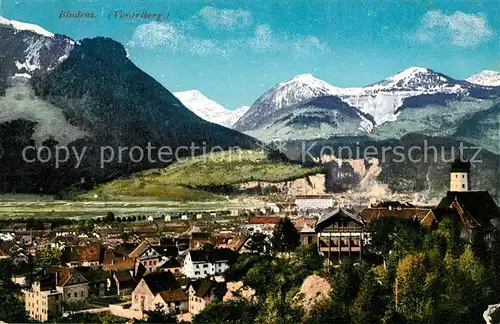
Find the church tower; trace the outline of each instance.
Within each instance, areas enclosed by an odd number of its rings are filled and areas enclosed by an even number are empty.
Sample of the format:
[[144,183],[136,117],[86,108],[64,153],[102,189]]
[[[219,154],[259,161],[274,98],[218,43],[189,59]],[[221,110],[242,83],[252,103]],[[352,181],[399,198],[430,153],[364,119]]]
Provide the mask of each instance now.
[[450,177],[450,192],[466,192],[470,190],[470,180],[469,176],[470,170],[470,162],[463,162],[458,158],[451,164]]

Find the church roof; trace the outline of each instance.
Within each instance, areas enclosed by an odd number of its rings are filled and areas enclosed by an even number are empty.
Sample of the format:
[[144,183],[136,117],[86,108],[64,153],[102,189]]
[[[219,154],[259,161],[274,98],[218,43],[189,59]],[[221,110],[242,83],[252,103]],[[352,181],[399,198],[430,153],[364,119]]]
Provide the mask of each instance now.
[[451,165],[450,173],[451,172],[468,172],[470,171],[471,163],[467,161],[463,161],[459,159],[461,158],[457,158]]
[[441,202],[437,206],[438,209],[442,208],[443,209],[451,207],[454,202],[458,203],[462,210],[473,218],[471,222],[476,222],[483,226],[491,226],[490,220],[496,218],[500,218],[500,210],[491,196],[488,191],[470,191],[456,192],[448,191],[446,197],[442,198]]

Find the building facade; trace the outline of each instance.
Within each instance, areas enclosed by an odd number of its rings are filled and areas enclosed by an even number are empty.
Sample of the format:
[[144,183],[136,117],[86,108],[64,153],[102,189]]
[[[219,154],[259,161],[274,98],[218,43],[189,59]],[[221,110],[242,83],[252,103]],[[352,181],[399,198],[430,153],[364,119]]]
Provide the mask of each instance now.
[[234,251],[227,249],[216,249],[211,251],[201,250],[197,250],[189,251],[184,260],[184,273],[186,277],[193,279],[203,278],[211,276],[217,276],[222,274],[229,269],[230,254],[234,253]]
[[314,210],[323,210],[328,209],[333,207],[333,197],[328,195],[319,195],[317,196],[297,196],[295,199],[295,203],[299,211]]
[[317,243],[320,254],[324,256],[326,260],[340,262],[344,259],[361,259],[364,242],[367,238],[364,232],[364,222],[356,216],[339,208],[331,212],[324,215],[318,220],[315,229],[317,236]]
[[25,290],[23,291],[25,298],[25,309],[29,316],[37,321],[44,322],[60,317],[62,314],[62,293],[50,287],[44,287],[43,283],[38,281],[32,284],[31,289]]

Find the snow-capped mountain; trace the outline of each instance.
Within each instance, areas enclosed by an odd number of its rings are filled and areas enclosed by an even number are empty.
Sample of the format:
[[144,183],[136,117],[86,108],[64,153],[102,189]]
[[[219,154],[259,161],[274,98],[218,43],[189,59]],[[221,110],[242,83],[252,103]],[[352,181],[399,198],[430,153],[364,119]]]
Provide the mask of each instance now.
[[[0,78],[17,77],[22,77],[29,78],[39,72],[45,72],[54,68],[66,58],[74,45],[74,41],[67,37],[62,35],[55,35],[39,26],[27,23],[10,20],[0,16],[0,47],[2,50],[3,56],[0,62]],[[7,81],[3,80],[4,84]]]
[[467,92],[468,86],[462,81],[453,79],[444,75],[423,67],[411,67],[372,85],[361,88],[347,88],[339,90],[339,96],[349,104],[372,116],[377,125],[396,120],[399,112],[406,98],[439,93],[448,94],[457,94]]
[[235,129],[243,131],[253,129],[264,123],[269,115],[281,109],[295,105],[307,100],[323,96],[335,95],[338,91],[338,89],[324,81],[316,78],[311,74],[301,74],[288,81],[280,83],[268,91],[257,100],[250,108],[246,114],[242,116],[238,122],[234,126]]
[[[448,107],[451,118],[464,116],[491,105],[491,99],[500,97],[500,88],[477,85],[461,80],[457,80],[423,67],[411,67],[372,85],[359,88],[341,88],[333,86],[308,74],[299,75],[286,82],[282,82],[268,91],[257,100],[248,111],[235,125],[235,129],[246,132],[255,136],[265,139],[275,136],[276,128],[269,125],[276,125],[277,120],[283,120],[285,114],[291,114],[290,109],[298,109],[293,113],[296,121],[298,114],[310,115],[312,111],[306,112],[300,104],[315,98],[326,96],[334,96],[339,98],[350,107],[357,110],[362,121],[358,128],[367,133],[384,125],[393,123],[402,117],[406,121],[413,119],[418,124],[418,116],[425,116],[430,117],[414,108],[440,106],[429,113],[439,119],[440,109],[444,112],[443,107]],[[472,107],[469,113],[465,107],[454,113],[448,102],[485,101]],[[322,138],[338,134],[338,129],[333,130],[325,121],[332,118],[325,118],[323,122],[322,131],[318,133]],[[432,127],[439,129],[444,121],[441,115],[442,122],[431,124],[427,118],[425,128]],[[296,133],[305,134],[304,129],[307,125],[301,121],[300,129]],[[291,136],[295,133],[291,129],[285,132]],[[352,135],[352,126],[350,131],[344,135]],[[339,115],[337,111],[336,118],[346,118]],[[313,128],[317,128],[317,123],[313,123]],[[308,117],[301,120],[313,120]],[[402,124],[399,131],[404,131]],[[354,119],[350,119],[351,127]],[[289,122],[286,127],[292,127]],[[319,113],[316,108],[315,115]]]
[[500,86],[500,72],[489,70],[484,70],[467,78],[465,80],[471,83],[477,84],[485,86]]
[[174,94],[183,104],[185,106],[198,116],[204,120],[230,128],[236,123],[241,116],[247,112],[250,107],[246,106],[233,110],[226,109],[226,108],[205,96],[199,90],[186,90],[188,91],[176,92]]

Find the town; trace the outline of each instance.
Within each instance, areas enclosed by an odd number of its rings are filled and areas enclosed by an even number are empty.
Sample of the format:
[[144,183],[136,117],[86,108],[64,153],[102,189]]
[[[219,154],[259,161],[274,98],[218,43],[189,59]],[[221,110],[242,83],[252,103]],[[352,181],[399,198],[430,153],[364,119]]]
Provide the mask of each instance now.
[[[264,296],[268,288],[264,273],[253,274],[262,277],[253,279],[248,278],[255,269],[253,262],[292,262],[305,272],[302,285],[291,298],[309,312],[331,294],[320,273],[337,273],[345,267],[361,267],[365,265],[374,269],[385,268],[399,247],[424,238],[412,237],[409,229],[399,233],[402,237],[395,237],[400,222],[414,228],[422,236],[441,232],[440,239],[448,240],[443,249],[459,251],[450,241],[454,231],[463,244],[472,246],[478,266],[482,254],[498,253],[500,217],[500,210],[488,192],[470,189],[470,162],[455,161],[450,168],[450,187],[437,206],[416,206],[402,202],[382,201],[358,210],[337,205],[331,195],[296,196],[291,203],[267,203],[264,208],[187,213],[156,214],[121,217],[109,211],[105,216],[76,221],[67,219],[1,219],[0,258],[3,288],[22,296],[24,312],[34,321],[102,321],[95,318],[81,316],[108,316],[118,322],[133,320],[206,322],[215,306],[246,302],[253,303]],[[395,305],[403,315],[407,307],[411,319],[412,307],[396,287]],[[400,255],[396,261],[396,278],[400,275],[402,264],[408,256]],[[305,301],[296,301],[297,296],[306,294]],[[402,277],[400,285],[403,291],[405,283]],[[384,237],[383,230],[393,232]],[[393,227],[383,229],[383,223]],[[208,322],[223,322],[220,318]],[[449,233],[442,233],[444,227]],[[310,280],[309,287],[303,287]]]

